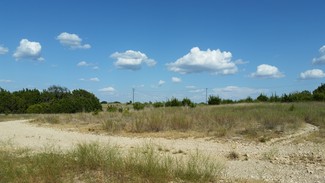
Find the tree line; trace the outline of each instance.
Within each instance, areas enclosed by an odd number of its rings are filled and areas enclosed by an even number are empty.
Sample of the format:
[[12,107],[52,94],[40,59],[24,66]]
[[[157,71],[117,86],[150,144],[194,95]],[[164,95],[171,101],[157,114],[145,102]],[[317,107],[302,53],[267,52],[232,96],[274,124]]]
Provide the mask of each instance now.
[[35,89],[23,89],[18,91],[10,92],[0,87],[0,114],[21,113],[65,113],[88,112],[102,110],[102,107],[98,98],[93,94],[85,90],[81,89],[70,91],[65,87],[57,86],[54,85],[42,91]]
[[[281,102],[285,103],[292,102],[297,102],[320,101],[325,101],[325,84],[321,84],[319,87],[312,92],[305,90],[301,92],[294,92],[280,96],[273,94],[270,96],[268,96],[262,93],[255,99],[248,97],[244,99],[239,100],[223,99],[218,96],[214,95],[210,95],[208,98],[207,103],[209,105],[232,104],[239,103],[243,103],[266,102]],[[139,110],[143,109],[146,106],[152,106],[156,108],[163,107],[178,107],[182,106],[195,107],[197,104],[193,102],[190,99],[186,98],[182,99],[184,100],[178,100],[177,98],[173,98],[164,102],[158,102],[141,103],[137,102],[133,104],[134,109]],[[199,104],[206,105],[206,103],[205,103],[201,103]],[[129,103],[132,104],[132,102]]]
[[208,99],[208,104],[211,105],[227,104],[236,103],[242,103],[263,102],[298,102],[319,101],[325,101],[325,84],[322,84],[318,87],[312,92],[306,90],[299,92],[293,92],[288,94],[284,94],[281,96],[274,94],[268,97],[267,95],[261,93],[256,99],[250,98],[252,97],[247,97],[246,99],[242,99],[237,101],[235,101],[228,99],[222,99],[218,96],[211,95]]

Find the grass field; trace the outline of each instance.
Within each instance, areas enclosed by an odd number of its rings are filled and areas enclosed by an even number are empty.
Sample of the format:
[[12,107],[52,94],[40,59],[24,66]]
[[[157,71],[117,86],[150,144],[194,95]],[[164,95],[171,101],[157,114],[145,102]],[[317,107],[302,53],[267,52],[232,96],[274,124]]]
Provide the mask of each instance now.
[[[32,122],[52,127],[69,129],[90,133],[102,133],[112,135],[141,136],[178,138],[185,137],[204,137],[222,139],[232,139],[250,141],[265,142],[271,139],[293,133],[307,123],[318,126],[320,130],[302,138],[313,142],[320,143],[325,143],[325,103],[309,102],[311,103],[265,103],[243,104],[212,106],[198,106],[194,108],[179,107],[157,108],[148,107],[141,111],[125,110],[111,112],[64,114],[14,115],[0,115],[0,121],[19,119],[34,119]],[[41,152],[35,152],[31,150],[14,147],[10,141],[6,142],[0,141],[0,182],[97,182],[218,182],[225,167],[224,163],[200,152],[189,153],[185,156],[165,152],[163,148],[153,144],[145,144],[138,147],[134,147],[127,151],[122,151],[118,146],[104,145],[98,143],[80,144],[72,150],[64,151],[50,147]],[[277,153],[276,148],[263,153],[265,160],[272,159]],[[228,152],[229,161],[238,161],[239,154],[236,150]],[[238,180],[234,182],[255,182],[246,180]]]
[[233,137],[239,137],[245,139],[256,139],[262,142],[294,131],[300,128],[305,123],[309,123],[320,127],[320,132],[315,135],[315,139],[324,138],[325,120],[325,103],[309,102],[311,103],[268,103],[246,104],[211,106],[199,106],[195,108],[177,107],[155,108],[148,108],[139,111],[123,110],[123,112],[101,112],[97,114],[86,113],[51,115],[41,115],[36,118],[35,122],[42,123],[47,123],[61,127],[65,126],[68,128],[76,128],[82,131],[88,131],[98,133],[103,133],[123,135],[145,135],[174,138],[191,136],[196,137],[226,138]]
[[124,182],[206,182],[217,181],[223,168],[223,164],[199,153],[191,154],[189,158],[185,159],[170,156],[160,151],[156,146],[149,144],[135,148],[127,153],[123,153],[116,147],[107,145],[103,146],[96,143],[86,144],[80,144],[73,150],[66,152],[59,151],[52,148],[48,148],[44,152],[36,153],[26,149],[16,149],[7,142],[1,142],[0,151],[0,182],[26,183],[43,182]]

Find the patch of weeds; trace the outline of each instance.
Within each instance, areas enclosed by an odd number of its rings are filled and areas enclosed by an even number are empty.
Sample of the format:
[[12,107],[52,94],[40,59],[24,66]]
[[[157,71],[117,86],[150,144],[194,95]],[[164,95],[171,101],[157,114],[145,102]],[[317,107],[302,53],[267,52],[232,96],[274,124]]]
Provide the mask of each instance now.
[[234,151],[233,151],[229,152],[229,153],[226,157],[231,160],[238,160],[240,156],[238,152]]
[[176,172],[177,176],[184,180],[185,180],[186,183],[188,181],[193,182],[212,182],[220,175],[221,171],[223,168],[223,164],[219,163],[215,163],[215,161],[208,156],[203,156],[198,150],[194,153],[190,153],[187,161],[185,162],[178,161],[177,164]]

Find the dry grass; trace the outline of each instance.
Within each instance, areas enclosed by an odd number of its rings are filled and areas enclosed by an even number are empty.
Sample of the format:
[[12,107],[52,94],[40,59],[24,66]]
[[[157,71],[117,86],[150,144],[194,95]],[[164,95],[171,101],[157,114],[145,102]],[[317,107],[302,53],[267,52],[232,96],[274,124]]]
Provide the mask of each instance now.
[[158,108],[149,108],[139,111],[113,112],[101,112],[96,115],[88,113],[52,115],[42,115],[34,121],[41,123],[48,123],[60,127],[65,126],[69,128],[85,132],[116,134],[121,135],[128,135],[166,137],[172,137],[176,138],[183,137],[200,137],[225,138],[237,136],[246,139],[258,139],[263,142],[287,133],[291,133],[298,129],[306,122],[319,126],[321,130],[316,138],[324,139],[325,115],[325,103],[316,103],[276,104],[263,104],[208,106],[199,106],[195,108],[176,107]]
[[10,114],[6,115],[4,114],[0,114],[0,122],[5,121],[14,120],[18,120],[33,119],[36,117],[37,117],[37,115],[31,114]]
[[35,182],[149,182],[167,182],[212,182],[217,181],[223,167],[221,163],[214,161],[198,152],[190,155],[189,159],[180,159],[163,154],[155,149],[153,145],[146,145],[132,149],[129,153],[122,153],[117,147],[111,146],[101,146],[95,142],[90,144],[80,144],[73,150],[66,152],[58,151],[60,150],[49,149],[44,152],[35,153],[28,150],[18,149],[13,147],[5,148],[5,145],[0,147],[0,182],[24,182],[28,183]]

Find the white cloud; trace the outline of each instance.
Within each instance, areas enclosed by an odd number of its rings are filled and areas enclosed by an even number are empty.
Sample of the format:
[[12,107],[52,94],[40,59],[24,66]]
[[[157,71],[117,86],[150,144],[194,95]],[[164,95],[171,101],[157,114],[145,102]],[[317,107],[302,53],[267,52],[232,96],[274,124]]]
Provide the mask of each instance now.
[[312,79],[323,78],[325,77],[325,73],[322,70],[318,69],[311,69],[313,70],[308,70],[304,72],[300,73],[300,79]]
[[99,78],[95,77],[94,78],[90,78],[89,81],[95,82],[99,82],[100,81]]
[[220,88],[216,88],[212,90],[214,95],[217,95],[225,99],[233,99],[237,100],[239,99],[243,99],[249,96],[254,97],[255,97],[261,93],[265,93],[269,91],[266,89],[257,89],[246,87],[230,86],[226,86],[228,87]]
[[256,72],[251,74],[252,77],[261,78],[279,78],[284,77],[284,74],[280,72],[278,68],[277,67],[265,64],[264,64],[257,66],[257,70]]
[[3,55],[5,54],[10,50],[2,45],[0,45],[0,55]]
[[41,57],[41,50],[42,48],[40,43],[38,42],[32,42],[26,39],[22,39],[20,42],[20,44],[17,48],[14,54],[13,53],[13,58],[14,56],[16,60],[25,59],[29,59],[41,61],[44,61],[44,58]]
[[236,65],[240,65],[246,64],[250,63],[247,61],[241,60],[243,59],[239,59],[234,62]]
[[5,79],[0,79],[0,83],[12,83],[14,81]]
[[317,65],[318,63],[318,65],[325,64],[325,45],[323,46],[319,49],[320,55],[318,58],[313,58],[312,63]]
[[72,49],[90,49],[91,47],[91,45],[87,44],[82,44],[82,39],[76,34],[72,34],[65,32],[62,33],[55,38],[64,46],[67,46],[71,48]]
[[141,65],[144,63],[148,65],[150,67],[152,67],[156,65],[156,61],[147,57],[146,54],[142,53],[139,51],[127,50],[127,51],[122,53],[116,52],[111,55],[111,58],[118,60],[114,63],[117,68],[122,69],[133,70],[133,71],[141,69]]
[[165,84],[165,81],[161,80],[159,80],[158,85],[159,86],[163,86],[161,85]]
[[84,67],[89,66],[92,64],[85,62],[87,61],[82,61],[77,64],[78,67]]
[[110,93],[110,94],[115,92],[116,91],[115,88],[111,87],[107,87],[105,88],[99,89],[100,92],[109,93]]
[[82,78],[78,80],[83,81],[87,81],[94,82],[98,82],[101,80],[99,78],[95,77],[93,78],[86,79]]
[[181,78],[176,77],[172,77],[171,81],[172,79],[172,82],[176,83],[180,83],[182,81]]
[[222,74],[227,75],[236,73],[238,69],[235,62],[232,61],[232,56],[231,52],[222,52],[218,49],[216,50],[212,50],[208,49],[207,51],[202,51],[197,47],[193,47],[190,52],[181,58],[176,61],[172,63],[167,64],[167,66],[170,71],[177,72],[183,74],[206,72],[217,74]]
[[77,66],[80,67],[90,67],[91,66],[93,70],[98,70],[99,68],[100,67],[96,66],[96,64],[85,62],[87,61],[82,61],[78,63]]

